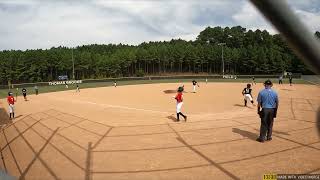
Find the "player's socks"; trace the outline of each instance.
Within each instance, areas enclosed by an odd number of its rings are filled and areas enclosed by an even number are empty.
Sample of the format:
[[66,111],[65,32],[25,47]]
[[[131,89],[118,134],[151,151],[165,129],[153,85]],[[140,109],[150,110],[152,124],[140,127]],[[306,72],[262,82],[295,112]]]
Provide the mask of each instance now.
[[247,106],[247,100],[245,100],[245,106]]
[[14,116],[14,113],[12,113],[14,119],[15,114]]
[[180,116],[181,114],[185,120],[186,118],[186,116],[180,112],[179,111]]
[[11,118],[11,114],[13,113],[10,113],[10,120]]
[[177,121],[179,121],[179,113],[177,113]]

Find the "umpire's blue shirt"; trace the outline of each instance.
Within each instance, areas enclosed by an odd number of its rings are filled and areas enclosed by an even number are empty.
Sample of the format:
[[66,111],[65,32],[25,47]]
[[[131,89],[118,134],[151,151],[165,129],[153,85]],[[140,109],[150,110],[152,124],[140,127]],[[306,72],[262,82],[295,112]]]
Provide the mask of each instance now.
[[261,90],[258,95],[257,99],[258,103],[260,103],[262,106],[262,108],[276,108],[276,104],[278,101],[278,96],[276,92],[270,88],[266,88],[262,90]]

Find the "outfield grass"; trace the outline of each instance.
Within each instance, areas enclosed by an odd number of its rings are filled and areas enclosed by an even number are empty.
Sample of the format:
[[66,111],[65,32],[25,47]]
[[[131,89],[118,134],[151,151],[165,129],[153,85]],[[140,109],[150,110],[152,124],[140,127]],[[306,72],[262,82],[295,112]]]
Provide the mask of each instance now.
[[[163,83],[192,83],[190,82],[194,79],[163,79],[159,80],[138,80],[118,81],[117,84],[118,86],[129,85],[142,84]],[[49,86],[38,86],[39,90],[39,94],[44,93],[69,90],[74,90],[76,89],[76,85],[67,85],[70,87],[66,90],[65,85],[61,85],[51,86],[47,85]],[[89,88],[104,87],[113,86],[113,82],[96,82],[92,83],[87,83],[79,84],[80,89]],[[249,79],[208,79],[208,82],[236,82],[249,83],[253,80]],[[293,82],[295,84],[312,84],[302,79],[294,79]],[[7,96],[8,90],[6,89],[0,89],[0,98],[4,98]],[[35,94],[34,88],[32,87],[26,87],[28,94]],[[263,78],[257,78],[256,81],[258,83],[262,83],[267,79]],[[205,79],[196,79],[199,83],[200,85],[205,82]],[[278,79],[270,79],[273,83],[278,83]],[[289,83],[288,79],[284,79],[283,82],[285,84]],[[19,96],[22,95],[21,90],[21,88],[19,88],[18,93]],[[15,89],[11,91],[16,95],[16,89]]]

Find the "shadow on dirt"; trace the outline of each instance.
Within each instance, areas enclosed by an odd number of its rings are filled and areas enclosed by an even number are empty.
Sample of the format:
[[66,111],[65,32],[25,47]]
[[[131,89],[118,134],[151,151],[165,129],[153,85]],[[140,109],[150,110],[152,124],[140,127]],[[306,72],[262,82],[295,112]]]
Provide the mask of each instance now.
[[241,107],[245,107],[251,109],[253,109],[253,107],[249,105],[247,106],[245,106],[241,104],[234,104],[234,106]]
[[234,106],[241,107],[246,107],[244,105],[238,104],[234,104]]
[[163,92],[167,94],[172,94],[177,92],[177,90],[164,90]]
[[287,91],[294,91],[291,89],[282,89],[280,90]]
[[12,123],[12,119],[11,121],[10,119],[7,112],[4,110],[6,109],[0,108],[0,126],[1,126]]
[[167,116],[168,119],[174,121],[172,122],[177,122],[177,120],[175,116],[173,115],[169,115],[171,116]]
[[[166,94],[173,94],[177,93],[177,90],[164,90],[163,92]],[[189,93],[187,91],[183,91],[183,93]]]
[[246,138],[251,139],[251,140],[256,141],[256,139],[258,136],[257,134],[247,131],[236,128],[233,128],[232,131],[233,132],[238,134]]
[[274,133],[284,135],[291,135],[289,133],[285,132],[284,132],[273,130]]

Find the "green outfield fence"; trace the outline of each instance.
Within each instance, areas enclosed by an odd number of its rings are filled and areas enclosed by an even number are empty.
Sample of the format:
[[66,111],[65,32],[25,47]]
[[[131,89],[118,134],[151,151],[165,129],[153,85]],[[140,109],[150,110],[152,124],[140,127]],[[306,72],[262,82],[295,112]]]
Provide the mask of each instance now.
[[[164,80],[185,79],[232,79],[236,77],[238,79],[250,79],[254,76],[257,80],[262,78],[267,79],[275,79],[279,77],[279,75],[225,75],[225,78],[221,75],[176,75],[174,76],[154,76],[134,77],[128,77],[114,78],[94,79],[86,79],[82,80],[82,83],[101,83],[105,82],[122,81],[129,81],[150,80]],[[36,84],[38,87],[45,86],[49,86],[49,82],[38,82],[36,83],[30,83],[12,84],[14,89],[15,88],[30,87],[34,87]],[[294,74],[292,74],[292,77],[296,79],[301,79],[302,75],[298,73]],[[0,85],[0,89],[9,89],[9,85]]]

